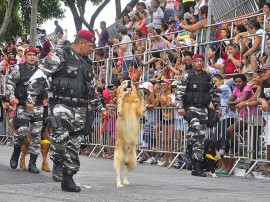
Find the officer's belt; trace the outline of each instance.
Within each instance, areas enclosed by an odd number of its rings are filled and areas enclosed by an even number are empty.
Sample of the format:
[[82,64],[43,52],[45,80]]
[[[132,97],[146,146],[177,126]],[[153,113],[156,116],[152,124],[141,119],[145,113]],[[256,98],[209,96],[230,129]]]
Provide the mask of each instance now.
[[202,108],[207,108],[207,106],[202,104],[188,104],[184,106],[189,107]]
[[55,97],[53,98],[49,98],[49,104],[63,104],[69,106],[73,106],[77,107],[82,106],[86,106],[88,102],[87,100],[79,98],[62,97]]

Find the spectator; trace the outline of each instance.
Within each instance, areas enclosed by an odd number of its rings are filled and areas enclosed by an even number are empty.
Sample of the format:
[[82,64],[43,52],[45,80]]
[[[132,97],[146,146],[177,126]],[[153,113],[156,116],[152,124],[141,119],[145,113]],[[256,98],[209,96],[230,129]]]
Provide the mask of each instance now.
[[21,64],[25,62],[25,60],[22,48],[18,48],[17,50],[18,54],[18,58],[19,57],[17,61],[17,64]]
[[123,25],[127,28],[128,32],[127,32],[130,37],[132,36],[130,35],[133,35],[134,30],[132,26],[133,26],[133,22],[129,20],[131,19],[130,18],[129,15],[124,15],[123,20]]
[[160,6],[160,1],[158,0],[154,0],[153,3],[153,21],[152,19],[154,26],[155,24],[155,29],[160,29],[160,27],[162,24],[164,18],[164,14],[163,11]]
[[100,29],[102,30],[100,34],[99,32],[96,28],[95,30],[96,34],[97,34],[99,39],[98,43],[98,47],[104,47],[108,41],[109,39],[109,33],[106,27],[106,23],[105,21],[101,21],[100,24]]
[[134,8],[132,6],[131,4],[127,4],[126,7],[126,8],[128,12],[128,14],[131,20],[133,21],[135,16],[136,11],[132,9]]
[[269,31],[270,31],[270,3],[266,3],[263,7],[263,12],[266,13],[266,30]]
[[[213,75],[218,74],[224,74],[224,68],[219,69],[212,66],[215,64],[220,65],[218,64],[223,64],[224,60],[222,57],[221,50],[220,52],[220,47],[218,47],[214,45],[215,46],[210,46],[208,50],[208,66],[206,68],[206,72],[213,76]],[[220,67],[219,65],[218,67]]]
[[256,20],[251,20],[247,25],[247,32],[243,32],[236,35],[235,39],[235,43],[239,44],[241,36],[242,37],[249,36],[255,34],[257,35],[255,36],[251,36],[251,40],[252,40],[251,44],[252,44],[250,49],[246,51],[243,55],[243,58],[252,57],[250,58],[251,62],[251,67],[255,72],[257,68],[257,58],[259,55],[261,50],[261,46],[263,30],[260,25]]
[[120,49],[123,51],[124,59],[124,63],[122,71],[123,75],[123,79],[129,78],[128,77],[128,72],[129,66],[132,60],[133,60],[132,45],[130,37],[127,35],[127,31],[126,27],[122,27],[124,26],[120,27],[118,31],[119,35],[122,39],[119,45]]
[[60,49],[64,46],[64,42],[66,41],[66,37],[64,35],[63,31],[58,31],[57,34],[57,39],[55,41],[56,45],[55,46],[55,50],[59,50]]
[[[202,19],[195,24],[190,25],[180,24],[181,27],[187,31],[192,32],[194,32],[198,30],[203,28],[203,27],[207,25],[207,21],[208,7],[206,6],[204,6],[200,8],[200,10],[199,15]],[[210,41],[215,41],[216,39],[216,26],[212,26],[211,28],[210,37]],[[206,34],[205,34],[202,36],[202,40],[201,42],[205,42],[206,40]],[[215,23],[213,19],[211,19],[211,24],[215,24]],[[207,32],[203,32],[205,33]],[[197,41],[199,42],[201,41]],[[199,38],[200,40],[200,37]]]
[[147,34],[147,26],[146,28],[147,21],[146,16],[147,18],[147,13],[143,10],[139,12],[140,20],[138,24],[137,30],[138,30],[142,33],[142,37],[145,38],[146,38]]
[[45,58],[48,54],[53,49],[49,40],[48,41],[44,35],[43,37],[42,35],[41,40],[43,46],[39,56],[41,60],[42,59]]
[[[241,59],[241,55],[239,52],[237,45],[233,44],[229,44],[227,47],[227,54],[225,59],[223,62],[223,64],[213,64],[212,67],[220,70],[225,72],[225,74],[232,74],[236,72],[239,72],[239,70],[242,65]],[[227,79],[233,77],[231,76],[226,76]]]
[[55,27],[56,25],[55,29],[55,33],[56,35],[58,31],[63,31],[62,27],[59,25],[57,20],[55,20],[54,23]]
[[196,4],[197,3],[193,0],[182,0],[183,4],[183,7],[184,13],[189,12],[190,12],[190,7]]
[[166,0],[166,5],[165,7],[164,20],[167,24],[168,23],[170,19],[169,19],[172,15],[174,19],[175,16],[174,5],[175,0]]

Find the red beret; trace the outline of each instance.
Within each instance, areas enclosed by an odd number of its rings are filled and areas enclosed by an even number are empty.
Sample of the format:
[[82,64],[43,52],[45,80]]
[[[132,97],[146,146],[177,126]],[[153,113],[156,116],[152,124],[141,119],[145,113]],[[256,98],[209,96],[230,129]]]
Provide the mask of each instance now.
[[96,38],[95,37],[93,33],[88,30],[81,30],[77,33],[77,37],[78,35],[79,37],[88,41],[90,41],[94,43],[95,43]]
[[200,58],[204,60],[205,60],[204,56],[201,54],[194,54],[192,59],[194,60],[198,58]]
[[37,52],[36,48],[30,47],[29,47],[24,50],[24,54],[28,53],[29,52],[33,52],[33,53],[37,54]]

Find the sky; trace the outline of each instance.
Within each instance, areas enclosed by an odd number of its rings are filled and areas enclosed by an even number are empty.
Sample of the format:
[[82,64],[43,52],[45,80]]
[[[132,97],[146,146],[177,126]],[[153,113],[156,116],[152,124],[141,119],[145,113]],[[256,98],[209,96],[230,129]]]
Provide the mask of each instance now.
[[[101,12],[98,17],[97,17],[95,22],[94,29],[96,28],[100,31],[99,25],[101,21],[106,21],[107,25],[108,26],[114,23],[116,14],[115,11],[115,1],[111,0],[107,5]],[[65,6],[66,14],[65,18],[61,20],[57,19],[59,23],[59,24],[64,30],[67,29],[67,39],[71,41],[75,40],[74,39],[74,35],[76,34],[76,31],[74,23],[73,16],[69,8]],[[86,7],[85,16],[84,16],[87,22],[88,22],[90,21],[91,13],[92,15],[98,6],[94,6],[89,2],[87,2]],[[47,34],[53,33],[55,28],[54,21],[56,19],[52,19],[40,26],[41,28],[45,29]],[[130,2],[130,0],[121,0],[121,7],[122,11],[125,8],[126,4]],[[83,29],[86,29],[85,25],[84,27],[83,25]]]

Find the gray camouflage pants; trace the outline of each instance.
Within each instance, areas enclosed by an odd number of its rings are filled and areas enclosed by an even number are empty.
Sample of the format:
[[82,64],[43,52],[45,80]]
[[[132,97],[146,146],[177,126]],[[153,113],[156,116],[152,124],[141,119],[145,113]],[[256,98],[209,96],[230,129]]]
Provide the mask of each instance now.
[[[80,144],[81,146],[82,129],[84,128],[86,116],[86,107],[79,108],[75,108],[67,106],[63,104],[50,104],[50,117],[54,117],[54,120],[58,120],[58,123],[53,123],[51,118],[51,126],[52,130],[51,139],[51,144],[50,157],[53,162],[63,162],[65,169],[74,174],[78,171],[80,166],[79,156]],[[55,126],[52,125],[55,124]]]
[[207,125],[208,116],[208,112],[206,108],[201,108],[189,107],[187,110],[187,116],[188,114],[190,120],[187,132],[187,138],[186,136],[187,145],[191,145],[193,148],[193,154],[192,158],[194,158],[200,161],[203,161],[204,145],[205,136]]
[[41,132],[43,124],[43,113],[44,111],[43,106],[38,106],[34,108],[34,112],[31,112],[27,110],[26,106],[24,106],[19,105],[16,109],[16,115],[13,119],[13,123],[16,130],[14,134],[14,145],[17,146],[21,146],[24,144],[26,140],[26,136],[27,136],[29,132],[29,127],[30,129],[30,133],[31,135],[29,149],[29,153],[32,154],[39,155],[40,153],[40,148]]

